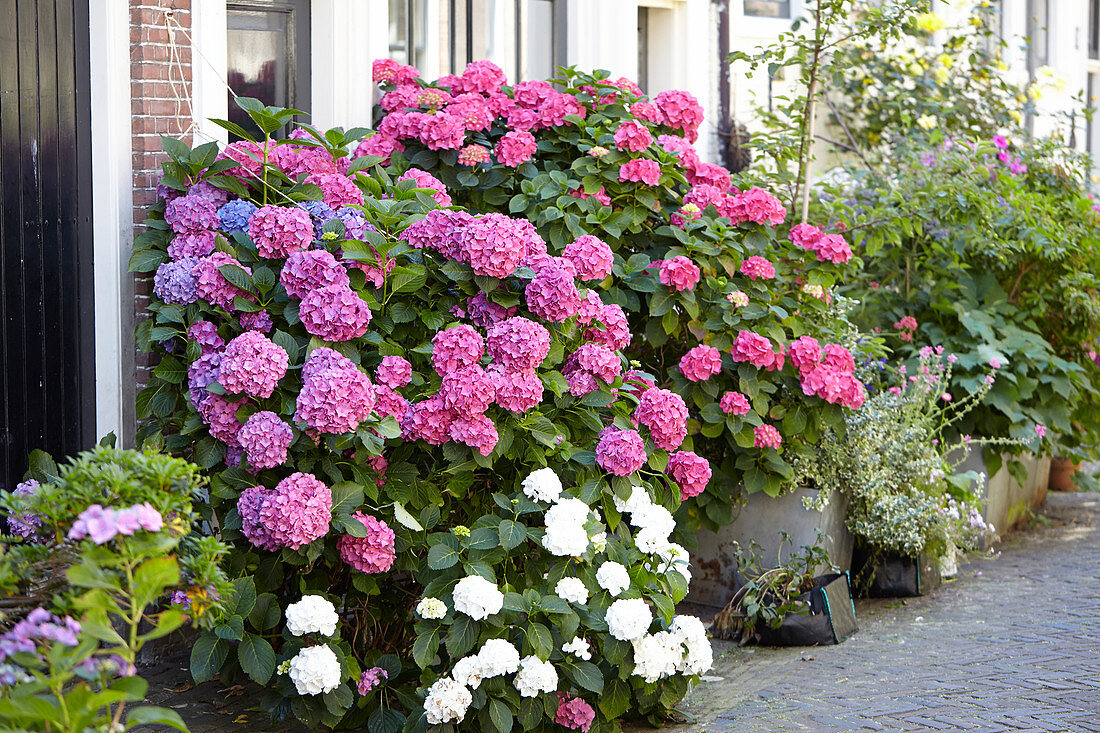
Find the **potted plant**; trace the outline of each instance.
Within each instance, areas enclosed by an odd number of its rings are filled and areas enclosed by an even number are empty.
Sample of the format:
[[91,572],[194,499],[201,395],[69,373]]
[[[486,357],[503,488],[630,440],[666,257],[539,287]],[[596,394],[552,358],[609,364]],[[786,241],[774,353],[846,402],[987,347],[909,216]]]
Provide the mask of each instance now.
[[[711,630],[716,637],[738,639],[741,644],[752,643],[773,646],[809,646],[841,643],[857,630],[854,607],[851,597],[848,574],[836,572],[824,547],[827,537],[819,531],[816,543],[791,552],[788,560],[766,569],[760,564],[761,548],[754,541],[747,552],[738,545],[736,552],[742,584],[728,604],[715,617]],[[790,536],[782,532],[782,544],[789,547],[793,544]],[[820,573],[825,567],[832,572]]]

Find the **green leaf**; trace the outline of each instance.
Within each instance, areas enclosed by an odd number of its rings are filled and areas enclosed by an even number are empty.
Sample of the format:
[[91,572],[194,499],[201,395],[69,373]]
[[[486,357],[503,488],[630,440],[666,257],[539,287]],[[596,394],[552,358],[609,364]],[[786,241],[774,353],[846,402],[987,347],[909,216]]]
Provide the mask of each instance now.
[[238,615],[246,618],[252,611],[256,602],[257,595],[254,578],[249,576],[232,580],[233,590],[229,595],[225,607],[225,614],[230,615]]
[[224,623],[220,624],[214,628],[214,632],[219,638],[231,641],[238,641],[242,639],[244,632],[244,619],[240,616],[235,615],[228,618]]
[[247,292],[254,292],[254,283],[250,274],[240,266],[233,264],[226,264],[218,267],[219,272],[233,285]]
[[184,733],[188,733],[188,728],[178,713],[173,710],[156,706],[143,706],[130,709],[126,717],[126,729],[144,725],[162,725],[174,728]]
[[248,618],[253,627],[260,631],[266,631],[276,626],[282,617],[281,608],[275,596],[271,593],[263,593],[258,596],[254,607]]
[[494,727],[498,733],[510,733],[513,725],[513,715],[510,709],[505,703],[498,699],[492,698],[489,704],[489,715]]
[[332,503],[332,511],[334,515],[338,513],[349,514],[353,513],[364,501],[364,490],[360,484],[352,482],[343,482],[335,484],[331,487]]
[[616,719],[623,715],[628,709],[630,705],[631,695],[630,685],[621,679],[615,678],[608,682],[599,698],[598,704],[601,711],[608,719]]
[[426,271],[422,265],[396,266],[391,274],[386,278],[386,282],[393,292],[415,292],[423,288],[426,283]]
[[471,618],[463,614],[456,614],[455,620],[450,629],[445,642],[448,653],[452,659],[456,659],[464,655],[476,644],[479,631],[479,624]]
[[242,668],[256,684],[263,686],[267,684],[275,670],[275,654],[270,642],[252,633],[246,633],[238,647],[238,658]]
[[393,505],[395,519],[401,524],[407,528],[417,532],[422,532],[424,529],[412,514],[410,514],[400,502],[394,502]]
[[160,250],[150,249],[135,250],[129,259],[128,270],[131,272],[151,272],[155,270],[169,259],[166,253]]
[[567,662],[563,665],[566,675],[577,685],[598,695],[603,693],[604,687],[604,678],[598,667],[591,662],[585,661]]
[[427,632],[420,634],[414,642],[412,651],[414,662],[422,669],[427,668],[433,661],[438,653],[439,643],[439,628],[434,628]]
[[399,712],[391,708],[377,707],[372,713],[368,719],[367,724],[368,733],[398,733],[402,728],[405,723],[405,717]]
[[467,545],[472,549],[479,550],[489,550],[498,546],[499,542],[499,535],[495,529],[488,527],[473,529],[467,541]]
[[543,661],[548,660],[553,649],[553,642],[551,633],[545,626],[539,623],[532,623],[527,630],[527,640],[535,654]]
[[501,521],[498,527],[498,531],[501,546],[507,550],[511,550],[519,546],[526,538],[526,529],[523,525],[511,520],[506,519]]
[[459,552],[453,548],[443,544],[438,544],[429,548],[427,563],[430,569],[435,570],[444,570],[453,566],[459,562],[460,558]]
[[154,557],[142,563],[137,569],[134,575],[134,600],[137,607],[143,608],[163,594],[166,588],[177,585],[179,581],[179,570],[177,561],[175,557]]
[[229,650],[229,644],[216,636],[211,632],[205,632],[196,642],[192,649],[190,657],[190,668],[193,679],[198,684],[212,679],[219,671],[227,658]]

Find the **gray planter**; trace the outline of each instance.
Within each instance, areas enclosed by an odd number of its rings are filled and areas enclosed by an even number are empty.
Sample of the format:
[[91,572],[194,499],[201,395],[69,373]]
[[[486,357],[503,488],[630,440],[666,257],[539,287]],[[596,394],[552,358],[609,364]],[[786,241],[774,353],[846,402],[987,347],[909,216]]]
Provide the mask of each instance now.
[[[1027,468],[1027,479],[1023,485],[1017,482],[1004,466],[994,475],[987,479],[983,500],[983,516],[986,522],[994,525],[995,530],[1001,534],[1027,521],[1033,511],[1041,506],[1047,494],[1051,462],[1049,458],[1039,458],[1030,454],[1026,454],[1021,458]],[[963,472],[971,470],[989,475],[980,450],[970,450],[958,469]]]
[[[795,550],[815,543],[817,528],[829,535],[830,540],[826,546],[832,563],[843,573],[850,568],[853,539],[845,524],[847,498],[840,494],[834,494],[824,511],[806,510],[802,501],[804,497],[815,498],[817,490],[801,489],[774,499],[762,493],[752,494],[730,524],[723,527],[716,533],[703,530],[698,533],[698,549],[692,553],[693,576],[688,601],[714,607],[724,607],[734,593],[737,559],[734,551],[736,542],[747,550],[753,540],[764,549],[759,559],[763,567],[775,566],[777,558],[783,563],[789,558],[790,548],[784,547],[780,556],[780,531],[785,531],[792,537]],[[828,568],[819,568],[818,572],[827,572]]]

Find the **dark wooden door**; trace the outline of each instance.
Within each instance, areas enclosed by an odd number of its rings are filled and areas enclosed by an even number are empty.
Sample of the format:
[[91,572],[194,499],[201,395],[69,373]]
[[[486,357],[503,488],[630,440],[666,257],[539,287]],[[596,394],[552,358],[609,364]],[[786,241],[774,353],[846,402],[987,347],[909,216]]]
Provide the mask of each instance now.
[[0,181],[0,464],[0,483],[11,489],[25,471],[27,452],[40,447],[56,455],[86,448],[94,439],[94,326],[92,289],[91,160],[89,80],[88,0],[0,0]]

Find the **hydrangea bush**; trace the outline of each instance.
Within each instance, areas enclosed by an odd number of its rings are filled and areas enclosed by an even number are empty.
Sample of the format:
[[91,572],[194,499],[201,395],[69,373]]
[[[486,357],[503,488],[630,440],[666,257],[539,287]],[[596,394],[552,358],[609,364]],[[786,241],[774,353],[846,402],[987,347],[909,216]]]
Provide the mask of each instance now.
[[[666,375],[646,408],[650,430],[666,431],[666,422],[687,420],[690,452],[710,458],[711,490],[701,493],[705,474],[693,459],[673,464],[693,485],[683,527],[726,523],[738,486],[775,495],[792,484],[791,457],[810,452],[825,426],[841,424],[846,410],[861,405],[864,388],[854,377],[851,353],[832,339],[827,311],[832,289],[854,256],[840,229],[792,222],[777,197],[700,158],[694,146],[704,117],[700,104],[687,92],[668,90],[649,98],[632,81],[567,69],[551,80],[508,83],[502,71],[487,61],[474,62],[459,76],[445,76],[428,85],[411,69],[383,59],[374,63],[374,77],[384,90],[374,123],[378,131],[363,141],[363,150],[386,157],[392,175],[424,169],[445,184],[452,199],[477,209],[527,216],[555,254],[570,262],[590,286],[580,306],[583,312],[600,309],[608,315],[596,340],[624,352],[653,374]],[[564,368],[572,394],[584,396],[596,387],[589,369]]]
[[[688,413],[679,397],[654,387],[654,376],[631,368],[620,351],[633,337],[620,308],[602,305],[589,284],[609,275],[607,260],[552,256],[534,226],[524,218],[452,208],[447,187],[423,170],[391,175],[362,131],[299,129],[289,139],[187,147],[168,139],[162,198],[137,243],[131,267],[155,275],[155,296],[137,339],[160,359],[137,403],[147,433],[198,462],[211,478],[207,518],[233,549],[227,562],[235,586],[218,626],[197,641],[191,659],[196,680],[249,678],[270,688],[263,704],[278,718],[294,715],[309,725],[416,731],[440,724],[463,730],[614,730],[623,714],[661,720],[710,662],[710,649],[700,622],[674,612],[691,578],[687,552],[671,540],[681,499],[702,490],[711,473],[706,461],[685,448]],[[289,113],[244,100],[242,105],[269,135]],[[451,144],[456,133],[445,124],[420,121],[430,145]],[[602,243],[581,241],[578,250],[604,252]]]

